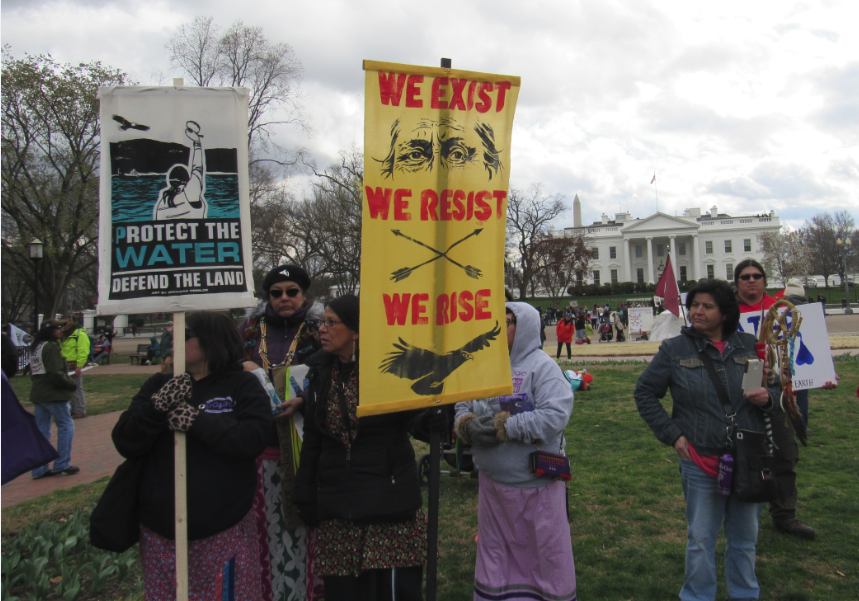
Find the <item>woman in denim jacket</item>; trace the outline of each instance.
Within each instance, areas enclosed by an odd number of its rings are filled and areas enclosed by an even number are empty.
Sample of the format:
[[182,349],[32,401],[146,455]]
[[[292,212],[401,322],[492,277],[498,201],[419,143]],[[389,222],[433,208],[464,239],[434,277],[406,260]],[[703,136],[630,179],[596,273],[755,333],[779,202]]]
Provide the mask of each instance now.
[[[716,596],[716,573],[715,548],[719,530],[723,523],[727,541],[725,558],[727,591],[729,600],[758,599],[760,590],[755,573],[756,545],[761,504],[741,502],[734,496],[720,494],[717,487],[718,459],[730,443],[727,438],[728,419],[700,355],[704,352],[711,358],[722,381],[727,388],[737,425],[742,429],[765,432],[764,413],[772,410],[779,393],[778,387],[760,389],[744,395],[741,386],[747,360],[756,358],[754,335],[737,332],[739,308],[732,290],[725,281],[703,280],[688,293],[686,305],[692,326],[682,328],[680,336],[663,341],[657,354],[638,380],[634,396],[640,414],[660,441],[675,448],[680,460],[680,470],[688,523],[685,582],[680,593],[680,600],[714,600]],[[670,416],[660,402],[669,388],[674,402]]]

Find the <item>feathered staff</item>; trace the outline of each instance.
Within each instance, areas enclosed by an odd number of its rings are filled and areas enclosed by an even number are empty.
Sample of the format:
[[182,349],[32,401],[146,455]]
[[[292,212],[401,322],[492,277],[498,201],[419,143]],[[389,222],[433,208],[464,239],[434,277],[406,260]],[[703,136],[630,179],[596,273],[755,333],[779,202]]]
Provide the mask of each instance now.
[[[767,354],[767,365],[772,367],[767,380],[773,385],[777,380],[782,390],[780,401],[781,408],[790,419],[801,443],[807,447],[807,433],[800,413],[797,407],[792,384],[795,371],[793,362],[794,348],[802,320],[794,305],[788,301],[781,299],[770,307],[760,331],[759,342],[766,344]],[[793,315],[789,326],[787,314]],[[787,309],[780,314],[779,309],[783,307]]]

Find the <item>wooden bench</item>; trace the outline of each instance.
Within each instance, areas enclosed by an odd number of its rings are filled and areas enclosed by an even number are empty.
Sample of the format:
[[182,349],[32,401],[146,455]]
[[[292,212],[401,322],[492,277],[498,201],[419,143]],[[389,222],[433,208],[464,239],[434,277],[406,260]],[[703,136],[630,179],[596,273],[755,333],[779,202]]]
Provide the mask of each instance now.
[[134,365],[136,360],[137,364],[141,365],[143,360],[146,360],[150,346],[149,344],[138,344],[136,353],[132,354],[130,357],[132,366]]

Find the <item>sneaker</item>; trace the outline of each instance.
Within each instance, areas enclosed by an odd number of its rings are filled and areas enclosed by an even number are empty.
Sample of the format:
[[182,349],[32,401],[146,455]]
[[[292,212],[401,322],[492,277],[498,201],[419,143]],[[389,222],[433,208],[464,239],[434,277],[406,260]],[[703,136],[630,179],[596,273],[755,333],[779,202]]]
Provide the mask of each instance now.
[[55,473],[49,470],[38,476],[33,477],[32,479],[34,480],[43,479],[49,477],[51,477],[55,475]]
[[802,524],[799,520],[795,519],[784,523],[775,523],[776,529],[784,533],[796,536],[803,539],[814,540],[816,535],[815,531],[812,527]]
[[70,464],[70,466],[58,472],[53,472],[51,473],[59,475],[60,473],[68,475],[74,475],[80,472],[80,468],[76,466],[71,466]]

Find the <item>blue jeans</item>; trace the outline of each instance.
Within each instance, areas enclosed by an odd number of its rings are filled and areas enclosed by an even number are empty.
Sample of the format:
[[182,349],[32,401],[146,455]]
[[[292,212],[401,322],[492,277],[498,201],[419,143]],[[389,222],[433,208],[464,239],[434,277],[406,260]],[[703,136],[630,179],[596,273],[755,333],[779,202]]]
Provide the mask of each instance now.
[[[58,431],[57,450],[59,457],[54,461],[53,472],[61,472],[70,466],[72,443],[74,432],[74,423],[70,413],[68,402],[49,402],[34,404],[34,413],[37,426],[45,438],[50,441],[51,435],[51,417],[56,422]],[[33,470],[31,475],[35,478],[49,471],[50,465],[46,464]]]
[[728,599],[734,601],[758,599],[760,590],[755,574],[756,544],[758,536],[758,517],[763,504],[741,502],[734,497],[722,495],[718,491],[715,479],[708,476],[691,461],[681,460],[680,465],[683,492],[686,499],[686,510],[688,526],[685,581],[679,597],[684,601],[715,601],[717,588],[715,550],[719,531],[723,524],[727,542],[725,554],[725,571]]

